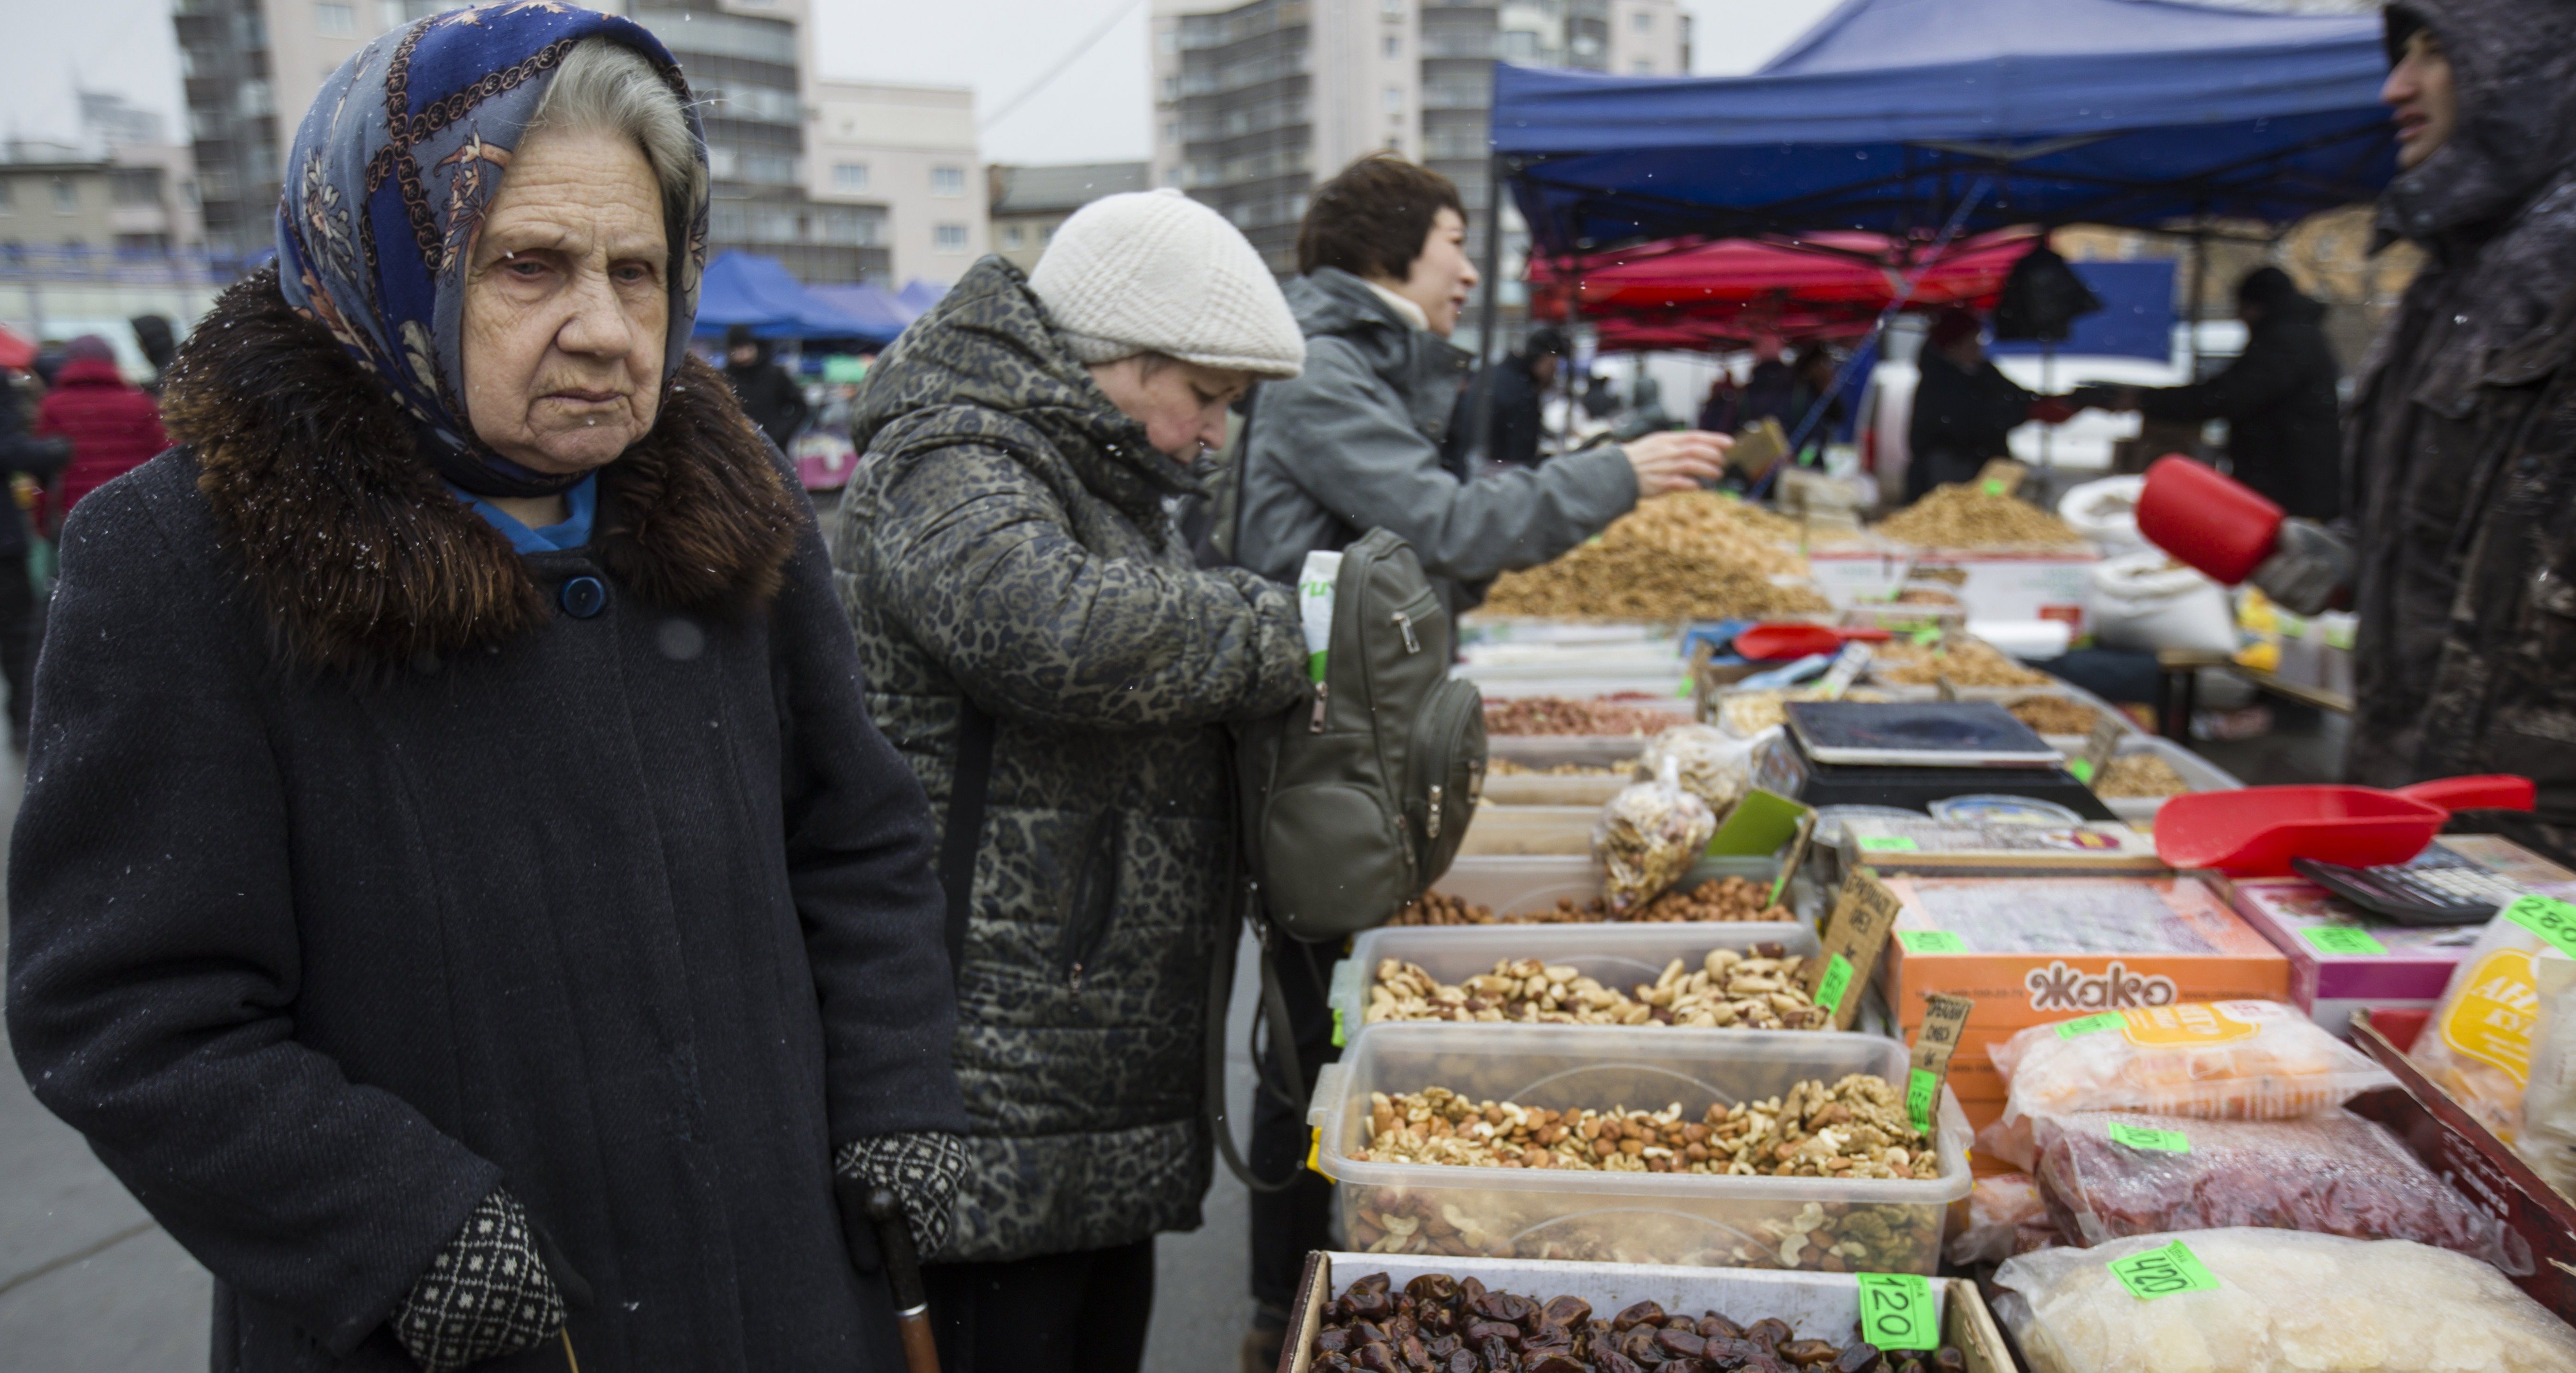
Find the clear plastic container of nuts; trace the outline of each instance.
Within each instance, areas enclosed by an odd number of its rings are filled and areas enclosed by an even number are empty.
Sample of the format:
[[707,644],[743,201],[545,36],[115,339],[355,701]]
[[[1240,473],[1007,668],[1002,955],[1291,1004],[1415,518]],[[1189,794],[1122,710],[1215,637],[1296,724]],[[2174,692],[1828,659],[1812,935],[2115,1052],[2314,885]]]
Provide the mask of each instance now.
[[1686,971],[1686,960],[1674,957],[1654,981],[1634,983],[1629,989],[1604,985],[1569,964],[1548,964],[1532,958],[1498,960],[1491,969],[1454,984],[1442,982],[1416,964],[1388,957],[1376,965],[1365,1022],[1432,1020],[1529,1024],[1666,1025],[1684,1028],[1817,1029],[1827,1024],[1829,1014],[1813,1004],[1798,975],[1805,960],[1774,943],[1747,950],[1711,949],[1699,968]]
[[1967,1124],[1946,1092],[1929,1138],[1914,1135],[1893,1084],[1905,1075],[1905,1047],[1889,1039],[1838,1033],[1389,1023],[1371,1027],[1319,1083],[1311,1119],[1319,1131],[1319,1167],[1338,1182],[1337,1203],[1351,1243],[1378,1252],[1594,1259],[1623,1262],[1933,1273],[1945,1207],[1968,1194]]

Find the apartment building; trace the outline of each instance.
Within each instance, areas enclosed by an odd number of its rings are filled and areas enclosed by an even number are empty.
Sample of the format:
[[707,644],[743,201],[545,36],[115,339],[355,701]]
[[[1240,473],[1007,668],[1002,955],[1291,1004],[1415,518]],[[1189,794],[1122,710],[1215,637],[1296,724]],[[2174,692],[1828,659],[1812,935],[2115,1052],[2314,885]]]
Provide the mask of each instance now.
[[1671,0],[1156,0],[1149,28],[1153,69],[1154,181],[1178,187],[1227,214],[1278,270],[1292,270],[1296,228],[1311,186],[1364,154],[1384,148],[1423,162],[1451,177],[1471,210],[1485,203],[1492,63],[1498,60],[1644,76],[1683,74],[1689,66],[1689,19]]
[[1151,188],[1151,164],[1143,162],[1040,165],[995,165],[988,169],[991,249],[1026,271],[1034,267],[1058,226],[1076,210],[1103,196]]
[[968,88],[818,79],[809,123],[808,196],[828,213],[850,212],[859,215],[863,262],[858,278],[891,287],[918,278],[953,284],[988,247],[988,187],[979,167],[973,92]]
[[[871,263],[870,220],[859,205],[819,203],[807,195],[806,123],[813,82],[808,0],[596,0],[602,8],[618,9],[656,33],[678,58],[703,104],[714,190],[709,242],[716,251],[734,247],[777,257],[801,278],[824,282],[861,281]],[[324,81],[374,36],[415,19],[461,7],[459,0],[177,0],[174,15],[207,241],[220,251],[253,252],[270,244],[284,161],[299,121]]]

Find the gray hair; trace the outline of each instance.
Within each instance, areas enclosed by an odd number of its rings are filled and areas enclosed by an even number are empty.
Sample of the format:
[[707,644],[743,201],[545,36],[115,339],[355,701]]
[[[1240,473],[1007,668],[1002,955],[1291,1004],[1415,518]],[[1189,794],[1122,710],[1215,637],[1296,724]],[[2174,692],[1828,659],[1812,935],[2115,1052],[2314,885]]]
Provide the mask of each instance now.
[[634,138],[659,183],[667,220],[684,223],[704,194],[707,170],[698,153],[680,97],[640,52],[606,36],[595,36],[577,43],[562,60],[529,127],[602,132]]

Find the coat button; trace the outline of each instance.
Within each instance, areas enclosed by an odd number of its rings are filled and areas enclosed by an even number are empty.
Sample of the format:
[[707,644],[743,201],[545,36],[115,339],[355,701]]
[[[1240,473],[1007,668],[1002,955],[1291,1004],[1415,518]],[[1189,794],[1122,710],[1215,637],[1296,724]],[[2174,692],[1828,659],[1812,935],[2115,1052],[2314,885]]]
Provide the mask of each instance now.
[[595,618],[606,606],[608,597],[604,583],[597,577],[584,575],[571,578],[562,584],[559,594],[559,603],[566,613],[577,619]]

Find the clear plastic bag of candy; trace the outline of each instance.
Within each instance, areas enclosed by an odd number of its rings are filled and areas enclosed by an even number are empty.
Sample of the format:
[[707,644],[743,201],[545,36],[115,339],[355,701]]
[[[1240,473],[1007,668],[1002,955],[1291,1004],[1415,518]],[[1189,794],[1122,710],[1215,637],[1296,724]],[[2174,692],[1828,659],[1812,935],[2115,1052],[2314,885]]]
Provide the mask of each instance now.
[[1668,755],[1662,760],[1657,780],[1626,786],[1605,807],[1592,836],[1594,855],[1606,867],[1605,895],[1614,913],[1630,910],[1669,890],[1703,854],[1716,828],[1716,816],[1707,803],[1679,784],[1679,760]]
[[2139,1236],[2089,1248],[2051,1248],[2013,1257],[1994,1276],[2005,1292],[1995,1306],[2035,1373],[2562,1373],[2576,1368],[2576,1332],[2488,1265],[2454,1252],[2401,1240],[2369,1241],[2283,1230],[2234,1228]]
[[2531,1272],[2529,1248],[2493,1216],[2472,1206],[2394,1137],[2369,1120],[2341,1110],[2301,1119],[2270,1121],[2202,1120],[2128,1112],[2086,1112],[2032,1121],[2037,1156],[2034,1170],[2050,1219],[2071,1244],[2086,1245],[2165,1231],[2256,1226],[2375,1239],[2407,1239],[2468,1254],[2510,1272]]

